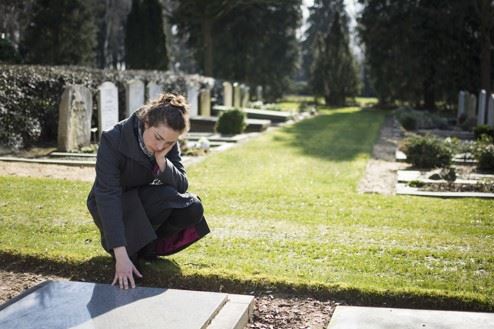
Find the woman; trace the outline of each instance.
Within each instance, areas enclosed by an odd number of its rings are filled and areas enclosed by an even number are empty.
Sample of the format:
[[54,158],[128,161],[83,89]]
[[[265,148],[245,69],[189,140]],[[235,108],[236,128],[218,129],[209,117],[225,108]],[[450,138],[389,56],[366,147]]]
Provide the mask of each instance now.
[[115,274],[112,286],[118,282],[120,288],[135,287],[134,274],[142,278],[138,268],[138,258],[153,259],[160,255],[168,255],[185,248],[210,232],[203,215],[202,204],[197,197],[187,192],[188,182],[181,158],[177,139],[188,129],[188,106],[183,96],[171,94],[165,94],[145,105],[129,117],[116,125],[111,129],[102,133],[96,161],[96,178],[87,200],[88,208],[101,234],[101,242],[104,249],[112,255],[115,260]]

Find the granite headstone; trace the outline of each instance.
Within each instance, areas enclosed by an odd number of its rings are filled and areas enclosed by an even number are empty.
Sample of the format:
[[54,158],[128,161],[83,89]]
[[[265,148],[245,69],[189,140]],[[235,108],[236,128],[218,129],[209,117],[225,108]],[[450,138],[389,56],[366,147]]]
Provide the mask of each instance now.
[[200,95],[200,113],[199,111],[200,116],[206,117],[210,117],[211,115],[211,94],[210,89],[206,88],[202,89],[201,88]]
[[131,80],[126,82],[126,115],[127,117],[131,115],[143,105],[145,101],[145,92],[144,83],[139,80]]
[[69,85],[64,90],[59,107],[58,136],[58,150],[65,152],[77,150],[84,146],[90,145],[91,135],[91,119],[93,103],[92,100],[92,95],[89,89],[82,85]]
[[148,101],[151,100],[157,99],[160,95],[162,90],[161,87],[161,85],[153,81],[151,81],[146,85],[147,91]]
[[111,82],[103,82],[98,88],[98,120],[99,124],[98,128],[99,136],[105,130],[112,128],[119,120],[118,103],[118,90],[116,86]]
[[241,87],[239,83],[235,82],[233,85],[233,107],[238,108],[242,107],[241,106]]
[[481,90],[479,93],[478,100],[477,120],[477,125],[481,125],[485,124],[486,105],[487,95],[485,90]]
[[224,102],[224,104],[223,105],[227,107],[232,107],[233,105],[233,93],[232,84],[229,82],[223,82]]

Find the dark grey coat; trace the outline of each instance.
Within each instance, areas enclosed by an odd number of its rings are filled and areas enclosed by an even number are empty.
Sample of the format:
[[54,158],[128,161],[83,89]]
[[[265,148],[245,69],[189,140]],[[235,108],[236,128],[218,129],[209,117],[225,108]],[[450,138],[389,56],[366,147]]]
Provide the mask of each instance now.
[[[136,128],[138,117],[134,114],[111,129],[102,133],[96,160],[96,178],[87,200],[88,209],[101,233],[102,245],[107,252],[116,247],[125,246],[130,256],[157,237],[144,209],[138,193],[138,188],[149,184],[157,178],[163,183],[165,208],[186,208],[194,201],[194,196],[187,192],[188,182],[177,143],[166,156],[166,169],[155,177],[153,173],[153,163],[143,152],[139,146]],[[160,241],[162,255],[171,254],[184,248],[201,238],[210,231],[204,219],[198,224],[171,237],[167,237],[167,241]]]

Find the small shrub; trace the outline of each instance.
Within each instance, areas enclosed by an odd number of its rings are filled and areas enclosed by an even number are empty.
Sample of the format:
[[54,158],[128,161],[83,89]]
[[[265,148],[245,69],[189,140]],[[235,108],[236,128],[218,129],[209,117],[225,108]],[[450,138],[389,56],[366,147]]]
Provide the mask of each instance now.
[[424,110],[420,111],[409,108],[402,108],[396,111],[396,115],[398,120],[404,129],[408,130],[425,129],[446,129],[448,126],[448,119],[440,116],[439,114],[429,112]]
[[477,168],[481,170],[494,171],[494,148],[493,139],[486,135],[482,135],[480,139],[474,145],[472,150],[474,157],[478,163]]
[[494,128],[487,125],[481,125],[477,126],[473,129],[474,135],[475,140],[480,140],[482,136],[482,135],[486,135],[494,139]]
[[398,119],[403,128],[409,131],[418,129],[417,128],[417,118],[409,113],[405,113],[398,118]]
[[405,140],[402,148],[407,157],[407,162],[418,168],[430,168],[447,167],[451,164],[452,158],[452,152],[448,145],[440,139],[436,137],[428,135],[426,136],[413,135]]
[[217,132],[222,134],[229,135],[240,134],[245,130],[246,126],[246,116],[244,112],[239,109],[231,109],[222,113],[218,120],[215,128]]

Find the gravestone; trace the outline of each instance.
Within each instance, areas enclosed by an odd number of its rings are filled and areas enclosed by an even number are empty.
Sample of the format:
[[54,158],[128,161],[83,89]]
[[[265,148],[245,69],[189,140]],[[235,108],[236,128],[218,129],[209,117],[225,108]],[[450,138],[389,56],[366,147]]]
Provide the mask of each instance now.
[[199,115],[205,117],[210,117],[211,115],[211,96],[210,89],[206,88],[202,89],[201,89],[199,97],[200,99],[200,108]]
[[146,87],[147,89],[148,101],[156,99],[161,95],[161,85],[160,85],[153,81],[152,81],[148,83]]
[[126,116],[128,117],[141,107],[145,101],[145,92],[144,83],[139,80],[131,80],[126,82],[125,86],[126,92]]
[[233,95],[232,84],[229,82],[223,82],[224,99],[224,103],[223,105],[227,107],[232,107],[233,105]]
[[19,296],[0,306],[0,328],[4,329],[37,328],[57,329],[68,328],[88,329],[99,328],[114,328],[129,329],[133,328],[194,329],[210,328],[223,329],[235,329],[245,327],[252,312],[254,297],[250,296],[184,290],[138,287],[126,290],[111,285],[69,281],[48,281],[26,291]]
[[199,115],[199,106],[198,102],[199,94],[199,86],[195,83],[188,83],[187,86],[187,100],[189,105],[190,111],[190,117],[194,117]]
[[256,95],[257,101],[263,101],[263,87],[260,85],[259,84],[256,88]]
[[241,106],[241,89],[239,84],[235,82],[233,85],[233,107],[238,108],[242,107]]
[[59,107],[58,136],[58,150],[65,152],[77,150],[84,146],[90,146],[91,133],[92,97],[90,90],[82,85],[69,85],[64,90]]
[[458,100],[458,106],[457,119],[459,120],[466,115],[465,104],[466,96],[465,98],[466,93],[464,91],[460,91],[459,93]]
[[400,329],[413,329],[417,328],[426,329],[463,329],[467,328],[484,329],[494,329],[494,313],[431,310],[388,308],[380,307],[338,306],[337,306],[331,319],[327,329]]
[[242,85],[241,88],[241,107],[243,108],[247,108],[250,98],[250,87],[246,86],[247,85]]
[[489,98],[488,104],[487,119],[487,125],[494,127],[494,94],[491,94]]
[[476,110],[477,100],[475,95],[470,93],[467,95],[468,99],[467,116],[467,120],[476,120]]
[[481,90],[479,93],[478,100],[477,123],[477,125],[481,125],[485,124],[485,116],[487,95],[485,90]]
[[99,122],[98,131],[100,136],[103,131],[111,128],[119,121],[118,102],[118,90],[116,86],[111,82],[103,82],[98,88],[98,124]]

